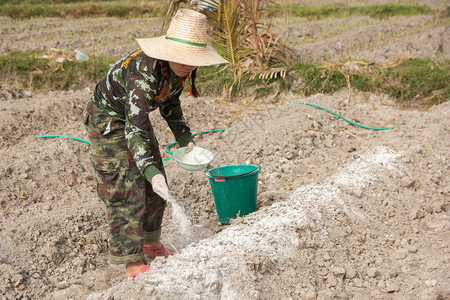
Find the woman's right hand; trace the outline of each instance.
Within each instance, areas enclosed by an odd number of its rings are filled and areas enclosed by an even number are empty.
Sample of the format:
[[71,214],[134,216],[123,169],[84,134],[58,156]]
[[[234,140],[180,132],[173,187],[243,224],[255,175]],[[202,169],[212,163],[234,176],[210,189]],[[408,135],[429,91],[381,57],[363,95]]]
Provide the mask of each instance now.
[[189,142],[186,147],[185,152],[185,153],[189,153],[194,147],[196,145],[192,142]]
[[154,175],[151,181],[153,191],[165,200],[170,201],[171,195],[170,197],[169,189],[166,182],[165,177],[161,174],[158,174]]

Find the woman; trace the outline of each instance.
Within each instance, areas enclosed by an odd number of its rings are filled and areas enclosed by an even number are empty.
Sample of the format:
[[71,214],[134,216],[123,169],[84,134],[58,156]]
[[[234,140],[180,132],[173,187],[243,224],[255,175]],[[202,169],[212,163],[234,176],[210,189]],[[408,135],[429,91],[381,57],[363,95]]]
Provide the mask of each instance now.
[[172,255],[160,241],[162,219],[167,200],[170,196],[159,147],[148,114],[158,108],[162,117],[166,120],[177,141],[181,147],[187,146],[187,152],[194,144],[190,130],[184,121],[179,98],[187,77],[191,83],[191,96],[198,97],[195,82],[197,67],[227,63],[215,50],[206,45],[206,17],[201,13],[186,9],[180,9],[172,20],[166,36],[137,40],[140,48],[115,63],[106,76],[96,87],[92,97],[83,114],[90,142],[90,149],[97,182],[97,193],[106,206],[109,226],[109,262],[113,264],[126,264],[126,278],[132,278],[149,269],[145,262],[144,253],[152,257]]

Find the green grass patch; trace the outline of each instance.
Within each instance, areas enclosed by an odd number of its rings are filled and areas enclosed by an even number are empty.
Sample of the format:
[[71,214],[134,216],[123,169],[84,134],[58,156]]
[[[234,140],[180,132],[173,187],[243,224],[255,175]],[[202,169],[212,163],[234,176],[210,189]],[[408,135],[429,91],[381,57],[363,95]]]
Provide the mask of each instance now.
[[4,16],[8,16],[14,19],[25,19],[35,17],[69,17],[76,18],[101,16],[126,18],[127,17],[137,17],[141,16],[160,17],[162,13],[163,9],[162,5],[152,3],[150,4],[95,4],[77,3],[75,4],[28,4],[12,5],[8,4],[0,6],[0,15]]
[[348,74],[348,81],[345,75],[336,67],[332,67],[322,68],[317,65],[309,64],[296,64],[292,68],[304,82],[304,86],[301,91],[306,97],[316,93],[324,93],[328,94],[343,89],[347,89],[349,80],[351,88],[360,91],[387,94],[399,102],[407,103],[412,102],[427,105],[441,103],[450,100],[450,83],[449,61],[447,60],[441,65],[428,58],[409,58],[396,65],[383,67],[371,71],[367,71],[363,69],[358,73]]
[[[115,62],[116,59],[105,57],[90,56],[89,61],[68,61],[61,64],[49,64],[49,59],[41,58],[46,53],[37,51],[14,51],[5,56],[0,56],[0,68],[2,71],[2,82],[8,84],[12,84],[35,91],[61,90],[65,90],[85,85],[88,82],[96,82],[103,78],[109,69],[111,64]],[[13,77],[15,82],[10,82]]]
[[305,63],[303,64],[297,64],[292,67],[303,81],[303,85],[302,92],[307,96],[312,95],[318,93],[332,93],[347,86],[345,77],[338,70],[328,69],[321,69],[319,64],[313,64]]
[[196,85],[199,91],[200,95],[221,95],[224,90],[225,89],[233,84],[233,77],[228,68],[224,68],[223,66],[212,66],[210,67],[202,67],[198,68],[197,75]]
[[273,6],[269,7],[269,11],[273,13],[281,13],[281,10],[285,10],[289,12],[290,16],[303,17],[314,20],[329,18],[340,18],[352,16],[370,16],[376,18],[384,18],[394,16],[403,16],[422,15],[431,14],[431,10],[428,6],[414,5],[386,4],[380,5],[361,6],[349,7],[344,7],[338,6],[334,7],[330,6],[320,7],[308,7],[296,6],[284,7],[282,8]]
[[[241,97],[260,97],[275,94],[274,89],[271,84],[276,83],[284,92],[291,91],[303,96],[310,96],[318,93],[329,94],[348,88],[348,80],[353,91],[354,90],[378,94],[382,93],[387,94],[399,102],[429,105],[444,102],[450,100],[450,83],[449,59],[440,64],[429,58],[405,58],[402,62],[392,65],[382,66],[368,70],[362,67],[358,73],[344,74],[338,67],[342,64],[328,65],[302,63],[286,66],[289,76],[285,78],[278,77],[269,80],[265,80],[257,77],[250,80],[250,75],[244,76],[238,85],[234,85],[233,91],[230,96],[235,99]],[[89,61],[72,61],[66,62],[61,65],[55,64],[50,65],[48,59],[40,58],[46,53],[37,51],[14,51],[5,56],[0,56],[1,79],[5,84],[37,91],[62,90],[81,88],[94,85],[103,78],[116,58],[96,56],[90,56]],[[199,67],[196,84],[201,95],[220,95],[234,84],[233,75],[230,69],[222,66]],[[300,78],[301,84],[293,85]]]
[[376,79],[376,83],[383,92],[391,96],[402,101],[413,101],[418,100],[433,104],[441,102],[448,101],[450,96],[450,81],[449,62],[447,59],[442,66],[430,59],[411,58],[404,61],[401,65],[381,69]]

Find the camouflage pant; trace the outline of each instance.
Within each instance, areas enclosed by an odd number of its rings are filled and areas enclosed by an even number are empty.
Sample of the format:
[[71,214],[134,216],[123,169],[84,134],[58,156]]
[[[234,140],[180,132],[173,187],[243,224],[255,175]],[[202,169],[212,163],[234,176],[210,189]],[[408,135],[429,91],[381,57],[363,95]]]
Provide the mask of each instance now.
[[[153,192],[151,185],[139,171],[130,151],[127,147],[124,132],[125,125],[123,121],[102,112],[95,106],[93,102],[89,102],[83,114],[83,118],[87,128],[93,165],[97,182],[97,192],[100,198],[106,204],[107,216],[110,230],[109,235],[109,262],[113,264],[124,264],[144,259],[142,248],[144,241],[159,240],[161,233],[161,224],[164,212],[166,201]],[[161,155],[158,149],[154,155],[158,168],[164,173]],[[156,144],[156,139],[153,135]]]

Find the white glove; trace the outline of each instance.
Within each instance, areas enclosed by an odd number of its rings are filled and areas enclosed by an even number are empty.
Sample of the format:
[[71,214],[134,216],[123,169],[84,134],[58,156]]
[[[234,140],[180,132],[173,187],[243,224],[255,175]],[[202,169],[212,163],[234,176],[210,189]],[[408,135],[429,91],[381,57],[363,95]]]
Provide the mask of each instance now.
[[161,174],[157,174],[152,177],[152,178],[151,182],[153,191],[165,200],[170,201],[171,197],[166,181],[163,175]]
[[189,142],[187,146],[186,145],[185,153],[189,153],[193,148],[195,145],[193,142]]

